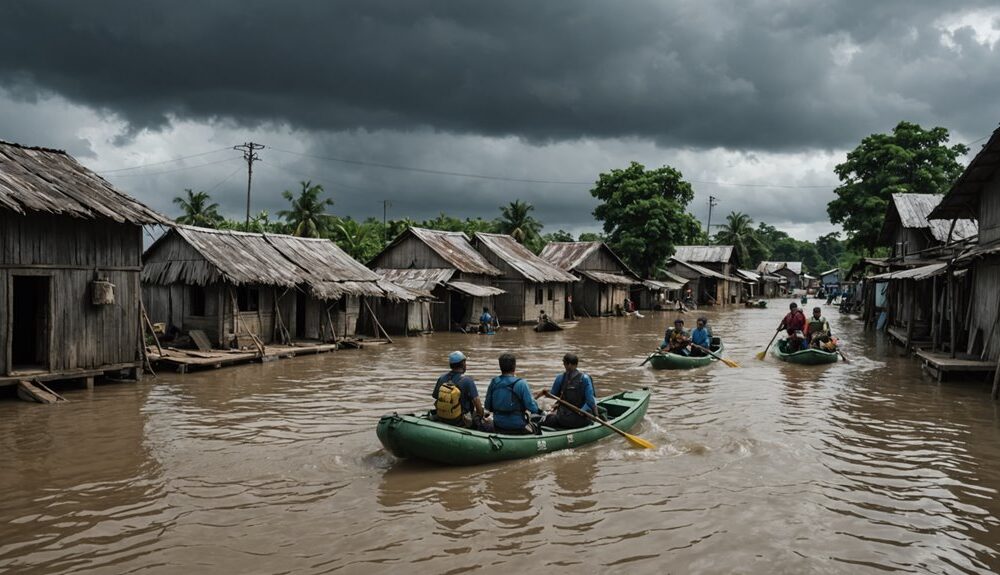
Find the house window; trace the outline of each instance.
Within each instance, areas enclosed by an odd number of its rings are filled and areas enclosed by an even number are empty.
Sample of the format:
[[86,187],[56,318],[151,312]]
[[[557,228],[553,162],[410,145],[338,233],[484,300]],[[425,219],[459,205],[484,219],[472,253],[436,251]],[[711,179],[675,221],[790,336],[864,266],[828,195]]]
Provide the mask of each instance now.
[[240,287],[237,292],[237,305],[240,311],[258,311],[259,307],[259,291],[257,288],[249,287]]
[[204,286],[193,285],[189,287],[189,315],[202,317],[206,315],[206,291]]
[[548,301],[553,301],[554,299],[554,288],[550,286],[547,290],[547,297]]
[[543,289],[539,287],[535,291],[535,305],[539,305],[543,304],[544,300],[544,294]]

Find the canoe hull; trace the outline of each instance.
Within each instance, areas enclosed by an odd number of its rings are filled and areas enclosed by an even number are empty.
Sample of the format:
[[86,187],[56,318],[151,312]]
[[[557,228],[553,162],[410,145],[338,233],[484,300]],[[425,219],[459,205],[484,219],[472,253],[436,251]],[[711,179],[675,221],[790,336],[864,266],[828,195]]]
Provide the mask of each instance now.
[[839,360],[839,354],[835,352],[830,352],[814,349],[801,350],[793,353],[786,353],[785,348],[786,340],[780,340],[774,348],[774,355],[779,359],[786,362],[803,365],[817,365],[835,363]]
[[[384,448],[399,458],[416,458],[449,465],[474,465],[500,461],[525,458],[544,453],[577,447],[600,440],[615,433],[605,427],[595,424],[582,428],[569,430],[544,430],[542,434],[517,436],[488,433],[455,427],[428,419],[425,414],[392,414],[381,417],[376,430],[377,435]],[[609,423],[626,432],[645,416],[650,396],[648,390],[623,392],[603,399],[597,402],[609,410]]]
[[[708,355],[704,356],[686,356],[670,353],[657,353],[650,357],[650,364],[653,369],[662,370],[672,370],[691,369],[708,365],[719,360],[714,357]],[[724,346],[719,339],[717,347],[714,345],[712,351],[721,356],[724,351]]]

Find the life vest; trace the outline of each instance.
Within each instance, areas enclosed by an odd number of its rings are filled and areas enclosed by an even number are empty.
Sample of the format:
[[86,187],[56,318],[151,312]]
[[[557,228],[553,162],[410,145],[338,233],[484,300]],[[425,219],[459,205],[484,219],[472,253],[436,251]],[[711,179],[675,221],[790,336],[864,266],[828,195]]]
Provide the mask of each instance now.
[[[564,376],[560,391],[560,399],[581,409],[584,407],[586,399],[584,392],[583,373],[577,370],[572,377],[568,379]],[[560,404],[556,414],[556,422],[559,428],[574,428],[583,427],[591,422],[588,418],[579,414]]]
[[462,418],[461,391],[457,384],[463,375],[459,373],[454,373],[450,379],[440,383],[435,399],[435,408],[437,417],[442,420],[449,421],[455,421]]
[[808,323],[808,330],[810,334],[818,332],[825,331],[824,328],[827,322],[825,317],[815,318],[814,316],[810,316]]
[[500,382],[498,377],[491,382],[491,404],[494,412],[507,413],[524,413],[525,407],[518,396],[514,394],[513,389],[517,382],[523,381],[519,377],[511,382],[504,383]]

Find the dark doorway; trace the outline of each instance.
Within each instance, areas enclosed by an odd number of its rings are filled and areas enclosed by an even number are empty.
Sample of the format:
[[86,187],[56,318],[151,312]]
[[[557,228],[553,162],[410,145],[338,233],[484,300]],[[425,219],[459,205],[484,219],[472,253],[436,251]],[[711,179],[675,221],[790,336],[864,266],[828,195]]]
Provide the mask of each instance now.
[[450,299],[450,316],[452,324],[462,326],[465,320],[468,307],[466,303],[471,303],[471,299],[460,295],[456,293],[452,293]]
[[49,370],[50,314],[50,276],[13,276],[11,362],[13,371],[40,370]]
[[296,339],[305,339],[306,335],[306,319],[307,297],[305,293],[301,291],[296,291],[295,310],[295,335]]

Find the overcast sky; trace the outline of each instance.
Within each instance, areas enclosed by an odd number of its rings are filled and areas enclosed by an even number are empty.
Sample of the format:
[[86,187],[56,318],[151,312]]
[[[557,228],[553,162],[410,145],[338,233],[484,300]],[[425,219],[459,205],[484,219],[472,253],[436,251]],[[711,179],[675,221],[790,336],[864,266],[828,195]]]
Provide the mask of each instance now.
[[466,1],[382,0],[267,2],[214,0],[161,2],[8,0],[0,3],[0,139],[65,149],[120,188],[171,217],[179,214],[170,201],[185,188],[209,191],[228,217],[244,217],[247,167],[232,146],[249,140],[266,145],[254,170],[253,211],[282,209],[281,190],[297,190],[301,179],[321,183],[335,201],[335,214],[382,218],[383,200],[391,201],[390,217],[427,218],[442,212],[462,217],[496,217],[500,205],[519,198],[532,203],[546,230],[597,231],[589,185],[599,173],[637,160],[652,168],[671,164],[693,183],[697,198],[690,208],[704,223],[709,195],[719,198],[714,222],[736,209],[807,240],[831,230],[825,209],[837,181],[832,169],[866,134],[888,131],[902,119],[950,129],[955,142],[971,143],[975,152],[1000,119],[1000,8],[995,1],[896,0],[821,2],[777,0],[679,1]]

